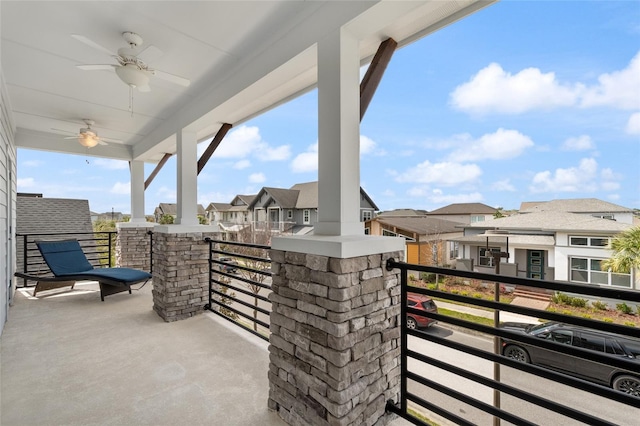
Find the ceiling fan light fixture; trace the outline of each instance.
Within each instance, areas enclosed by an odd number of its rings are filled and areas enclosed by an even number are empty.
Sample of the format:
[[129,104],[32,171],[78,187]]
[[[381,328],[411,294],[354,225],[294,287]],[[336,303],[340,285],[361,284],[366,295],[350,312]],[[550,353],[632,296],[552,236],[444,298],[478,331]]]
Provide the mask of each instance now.
[[128,64],[123,66],[117,67],[115,70],[119,78],[128,85],[132,87],[136,87],[147,86],[149,81],[149,77],[145,71],[141,70],[133,64]]
[[88,132],[86,133],[82,133],[78,136],[78,140],[81,145],[85,147],[90,148],[95,147],[99,142],[99,140],[96,134],[92,132]]

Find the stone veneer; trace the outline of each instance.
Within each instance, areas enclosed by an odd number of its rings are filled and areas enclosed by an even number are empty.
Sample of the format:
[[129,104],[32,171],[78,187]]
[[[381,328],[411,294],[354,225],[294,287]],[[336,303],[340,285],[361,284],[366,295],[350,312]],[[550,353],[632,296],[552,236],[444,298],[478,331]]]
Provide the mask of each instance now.
[[213,238],[218,234],[201,232],[184,233],[154,232],[153,289],[153,309],[167,322],[175,321],[188,318],[202,312],[204,306],[208,301],[208,272],[209,244],[203,240],[208,236]]
[[151,271],[151,247],[150,236],[147,231],[153,230],[153,226],[134,227],[130,226],[125,227],[118,227],[118,232],[116,238],[116,248],[115,252],[116,266],[121,267],[127,267],[147,271]]
[[403,259],[404,255],[402,251],[342,259],[287,251],[271,250],[273,278],[273,291],[269,297],[273,305],[270,321],[271,325],[269,383],[269,408],[277,411],[280,417],[291,425],[385,425],[396,416],[385,413],[386,400],[399,401],[400,367],[399,325],[400,305],[400,284],[399,269],[390,272],[385,269],[385,261],[391,257]]

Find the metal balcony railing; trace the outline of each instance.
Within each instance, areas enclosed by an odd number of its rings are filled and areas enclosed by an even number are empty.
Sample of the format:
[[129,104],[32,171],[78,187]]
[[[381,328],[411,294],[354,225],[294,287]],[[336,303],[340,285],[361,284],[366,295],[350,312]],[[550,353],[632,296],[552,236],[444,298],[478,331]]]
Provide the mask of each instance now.
[[[26,274],[38,276],[50,276],[52,275],[49,269],[36,246],[35,241],[42,240],[57,240],[74,239],[78,240],[88,260],[95,268],[104,267],[111,267],[115,266],[115,238],[118,231],[101,231],[96,232],[54,233],[22,234],[16,234],[17,240],[18,262],[17,269]],[[23,278],[22,281],[22,287],[29,287],[28,280]]]
[[271,246],[205,238],[209,245],[209,300],[205,308],[265,340],[269,341],[269,316],[271,312],[271,303],[265,293],[271,293],[271,262],[267,254]]
[[[411,314],[430,318],[446,325],[493,339],[493,351],[480,348],[474,342],[452,339],[434,332],[408,329],[404,320],[401,329],[401,364],[400,401],[388,401],[387,409],[418,425],[428,425],[423,419],[439,416],[457,424],[514,424],[521,425],[544,424],[566,424],[571,421],[582,424],[632,424],[640,406],[640,328],[536,309],[500,302],[500,289],[509,286],[521,286],[582,295],[588,298],[615,300],[631,304],[640,302],[640,292],[595,286],[552,281],[544,281],[431,267],[409,264],[391,259],[387,264],[387,270],[401,269],[401,300],[406,300],[408,291],[441,300],[494,310],[493,326],[408,307],[406,303],[401,303],[401,319]],[[500,321],[500,313],[512,313],[611,334],[613,340],[620,338],[637,345],[636,356],[607,353],[617,351],[583,349],[585,345],[565,344],[509,330]],[[628,394],[602,384],[597,384],[583,376],[579,379],[574,372],[563,372],[525,362],[529,356],[519,360],[501,355],[504,339],[535,350],[540,348],[552,356],[563,357],[592,368],[613,368],[628,371],[627,377],[637,380]],[[477,280],[494,288],[493,300],[442,291],[437,285],[415,287],[409,285],[408,272],[436,274],[436,283],[443,277],[465,280]],[[465,368],[444,353],[459,353],[473,368]],[[479,367],[493,365],[491,374]],[[514,385],[510,377],[519,377],[520,385]],[[542,386],[534,386],[537,381],[543,381]],[[561,388],[560,395],[553,390]],[[510,373],[506,378],[500,373]],[[471,391],[480,387],[479,393]]]

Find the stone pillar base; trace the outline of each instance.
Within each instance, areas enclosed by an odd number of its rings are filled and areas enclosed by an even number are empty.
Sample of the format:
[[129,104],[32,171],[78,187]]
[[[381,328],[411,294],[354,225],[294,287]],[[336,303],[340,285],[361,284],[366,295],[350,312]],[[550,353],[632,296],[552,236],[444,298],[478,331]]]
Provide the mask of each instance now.
[[348,258],[340,258],[273,249],[270,254],[272,261],[273,280],[270,298],[272,302],[269,375],[270,389],[268,406],[290,425],[385,425],[396,416],[385,413],[386,400],[399,400],[400,369],[399,325],[400,303],[400,274],[385,270],[385,263],[388,258],[404,258],[404,252],[398,251]]
[[116,266],[121,267],[127,267],[147,271],[151,271],[151,239],[148,231],[154,230],[154,224],[136,223],[117,223],[116,252]]

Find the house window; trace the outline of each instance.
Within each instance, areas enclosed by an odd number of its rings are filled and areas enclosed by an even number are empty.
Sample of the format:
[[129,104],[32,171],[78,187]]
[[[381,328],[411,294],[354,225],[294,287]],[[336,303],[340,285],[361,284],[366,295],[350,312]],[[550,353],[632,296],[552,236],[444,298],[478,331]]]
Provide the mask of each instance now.
[[370,235],[370,229],[369,227],[365,227],[364,232],[365,235]]
[[573,246],[599,247],[606,247],[609,243],[609,237],[581,236],[570,236],[570,245]]
[[631,288],[631,274],[614,273],[609,270],[604,272],[601,268],[602,259],[586,258],[572,257],[570,260],[570,281],[577,282]]
[[363,210],[362,213],[362,221],[364,221],[371,220],[372,216],[372,212],[369,210]]
[[485,221],[485,216],[483,215],[472,215],[471,218],[471,223],[481,222]]
[[478,263],[480,266],[493,267],[495,266],[493,255],[493,253],[500,253],[500,247],[489,247],[491,248],[483,247],[479,247],[479,261]]
[[293,211],[291,210],[287,210],[287,219],[289,220],[293,219]]
[[594,214],[591,216],[598,218],[606,219],[611,220],[615,220],[614,216],[611,214]]
[[459,242],[457,241],[451,241],[449,242],[450,246],[450,251],[449,258],[452,259],[457,259],[459,255]]
[[303,209],[303,223],[306,224],[310,224],[310,211],[309,209],[305,209],[304,211]]

